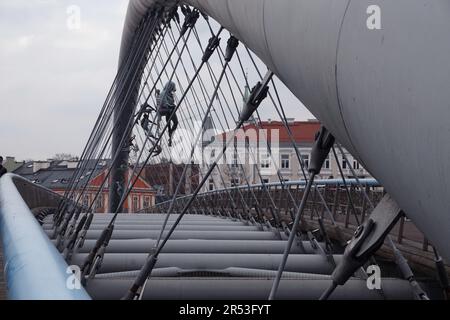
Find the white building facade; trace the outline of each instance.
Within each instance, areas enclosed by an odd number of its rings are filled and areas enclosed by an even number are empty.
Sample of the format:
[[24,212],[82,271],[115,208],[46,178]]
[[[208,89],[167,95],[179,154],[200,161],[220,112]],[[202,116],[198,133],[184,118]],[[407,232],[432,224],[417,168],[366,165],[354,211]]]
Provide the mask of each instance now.
[[[320,130],[320,123],[316,121],[291,121],[289,125],[291,134],[286,129],[283,123],[275,121],[265,121],[258,126],[246,125],[242,132],[238,133],[234,145],[230,146],[223,160],[213,172],[203,191],[208,191],[241,185],[252,185],[264,183],[277,183],[281,181],[292,181],[305,180],[299,158],[303,161],[305,173],[307,176],[311,150],[315,139],[315,134]],[[345,178],[354,178],[351,167],[359,178],[371,178],[370,173],[350,154],[344,149],[348,162],[336,146],[337,160],[332,151],[324,164],[321,172],[317,178],[324,179],[341,178],[339,165]],[[205,144],[203,150],[204,155],[210,161],[221,152],[225,136],[222,141]],[[201,166],[201,177],[208,171],[210,162],[204,160]],[[298,153],[291,141],[294,140]],[[249,131],[256,131],[256,140],[254,134]],[[269,146],[266,144],[269,139]]]

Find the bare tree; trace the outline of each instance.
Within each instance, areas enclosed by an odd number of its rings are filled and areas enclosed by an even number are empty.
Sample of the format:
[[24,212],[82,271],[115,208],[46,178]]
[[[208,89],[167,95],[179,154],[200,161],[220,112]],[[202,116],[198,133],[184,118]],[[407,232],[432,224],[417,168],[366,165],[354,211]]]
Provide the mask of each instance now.
[[53,160],[61,161],[65,161],[78,160],[78,157],[71,154],[63,153],[59,153],[54,155]]

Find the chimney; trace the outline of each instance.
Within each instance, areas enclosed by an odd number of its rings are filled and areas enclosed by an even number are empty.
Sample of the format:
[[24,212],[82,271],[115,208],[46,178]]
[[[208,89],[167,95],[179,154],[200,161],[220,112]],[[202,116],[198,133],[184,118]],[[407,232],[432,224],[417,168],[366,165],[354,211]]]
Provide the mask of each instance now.
[[44,169],[48,169],[50,166],[50,162],[38,161],[40,162],[33,162],[33,173],[35,173],[39,171]]
[[78,166],[78,161],[67,161],[67,168],[70,169],[76,169]]

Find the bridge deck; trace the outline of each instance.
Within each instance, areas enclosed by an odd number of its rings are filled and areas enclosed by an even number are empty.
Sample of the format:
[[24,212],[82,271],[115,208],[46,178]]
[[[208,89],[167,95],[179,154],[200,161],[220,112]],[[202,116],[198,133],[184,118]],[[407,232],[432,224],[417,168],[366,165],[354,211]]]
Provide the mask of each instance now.
[[[162,253],[153,274],[150,286],[153,290],[145,290],[144,299],[172,299],[177,298],[204,299],[237,297],[241,299],[264,299],[268,296],[276,269],[279,263],[286,239],[259,239],[262,234],[276,234],[271,230],[239,230],[247,224],[241,221],[214,217],[189,215],[182,222],[179,237],[168,242],[166,251]],[[120,215],[110,244],[96,278],[88,282],[87,290],[94,299],[120,299],[135,278],[158,234],[147,230],[161,226],[163,215]],[[301,299],[317,299],[329,283],[330,265],[316,252],[312,252],[306,241],[300,246],[296,246],[291,253],[279,293],[279,297]],[[333,298],[348,299],[379,299],[380,296],[367,291],[365,287],[365,280],[355,278],[341,291],[336,294]],[[239,241],[235,239],[224,240],[219,238],[222,231],[216,231],[205,240],[201,236],[205,232],[200,230],[206,225],[213,228],[239,228],[234,234],[258,234],[258,239]],[[408,284],[404,280],[384,278],[389,299],[412,299],[411,292]],[[98,236],[89,233],[84,247],[73,256],[71,264],[80,265]],[[110,215],[96,215],[92,224],[93,231],[103,228],[110,220]],[[5,285],[0,273],[0,299],[6,299]],[[434,299],[439,299],[438,291],[434,285],[429,288]],[[47,231],[51,217],[46,217],[43,226]],[[175,215],[169,221],[169,225],[175,220]]]

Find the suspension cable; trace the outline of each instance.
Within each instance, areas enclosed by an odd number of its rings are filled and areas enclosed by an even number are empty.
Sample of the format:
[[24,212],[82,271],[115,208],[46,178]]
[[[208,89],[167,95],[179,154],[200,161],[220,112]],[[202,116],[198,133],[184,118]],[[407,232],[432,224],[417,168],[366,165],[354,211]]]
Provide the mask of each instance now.
[[[73,223],[73,227],[81,211],[79,210],[73,210],[67,214],[65,220],[64,218],[64,222],[60,221],[60,223],[63,223],[56,232],[57,232],[58,236],[58,246],[61,241],[61,236],[63,236],[66,232],[66,230],[70,220],[71,220],[73,216],[75,218]],[[87,185],[92,177],[94,170],[92,170],[82,191],[76,203],[76,205],[81,198],[81,195],[86,191]],[[151,30],[151,24],[147,24],[146,34],[147,33]],[[99,162],[101,157],[98,157],[96,161],[95,167],[97,167],[98,163]],[[106,148],[106,144],[102,151],[103,153]],[[128,96],[129,91],[126,95]]]
[[[162,242],[154,252],[150,254],[135,281],[124,298],[128,300],[134,299],[139,296],[142,289],[142,287],[151,273],[161,251],[173,233],[183,217],[186,213],[212,172],[214,168],[215,168],[225,152],[227,147],[234,139],[236,132],[245,121],[241,121],[234,132],[232,141],[231,138],[224,147],[222,152],[210,167],[207,174],[203,178],[193,195],[189,200],[175,222],[170,229]],[[228,51],[227,60],[227,64],[230,62],[235,52],[237,45],[237,39],[233,37],[228,42],[227,53]],[[208,106],[207,110],[210,110],[215,99],[222,80],[226,72],[226,68],[223,68],[222,72],[216,85],[215,89]],[[205,122],[207,118],[207,114],[204,119]]]
[[[114,223],[119,213],[117,210],[114,214],[112,219],[106,229],[102,233],[95,246],[88,257],[86,259],[82,269],[83,274],[86,274],[90,269],[90,277],[95,276],[96,269],[99,267],[100,259],[103,255],[106,247],[109,243],[109,238],[110,240],[114,227]],[[119,209],[125,200],[128,196],[137,181],[143,170],[148,162],[151,155],[156,146],[160,143],[161,139],[168,127],[169,123],[167,123],[164,128],[153,147],[149,155],[141,168],[134,181],[130,181],[131,184],[125,193],[123,193],[122,198],[118,206]],[[186,96],[189,89],[187,89],[185,93],[178,103],[168,121],[170,122],[173,117],[178,110],[182,102]],[[199,69],[194,76],[188,88],[190,88],[201,70]],[[209,57],[205,55],[202,61],[206,62]],[[160,73],[158,77],[159,79],[161,77],[162,73]],[[165,67],[169,64],[167,60]],[[97,259],[98,264],[93,260]],[[181,33],[180,40],[181,36],[185,33]],[[186,42],[184,46],[185,48],[187,43]],[[172,55],[175,50],[175,48],[172,52]],[[94,264],[95,268],[92,268]],[[135,176],[133,174],[131,177]],[[201,66],[203,66],[203,62]]]

